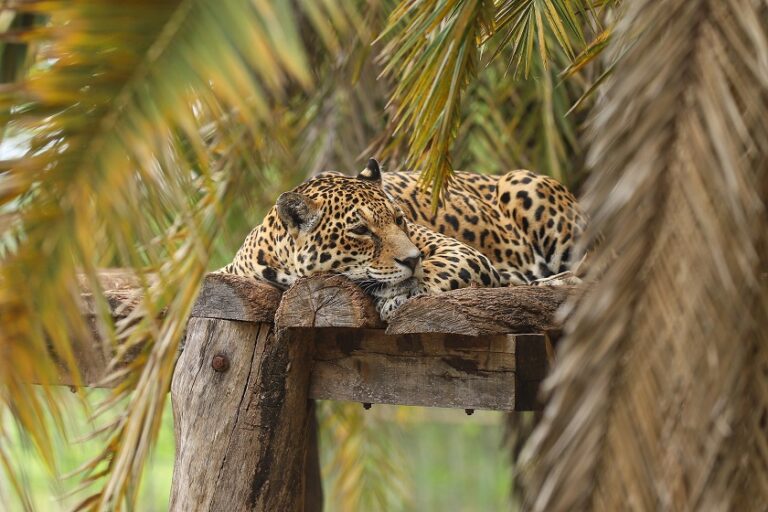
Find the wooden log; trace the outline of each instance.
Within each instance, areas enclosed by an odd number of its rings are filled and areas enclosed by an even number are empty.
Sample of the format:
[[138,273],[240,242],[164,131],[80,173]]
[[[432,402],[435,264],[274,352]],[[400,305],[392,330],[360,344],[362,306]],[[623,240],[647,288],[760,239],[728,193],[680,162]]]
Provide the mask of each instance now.
[[345,277],[337,275],[324,275],[298,279],[285,293],[275,317],[275,322],[278,329],[290,327],[346,327],[367,328],[384,327],[371,299],[355,284]]
[[[464,289],[437,296],[419,297],[404,305],[384,332],[371,300],[355,284],[340,276],[319,276],[300,280],[281,297],[279,290],[258,281],[231,275],[211,274],[205,279],[193,316],[261,323],[271,322],[274,316],[278,330],[292,331],[305,342],[315,341],[318,347],[315,370],[312,375],[311,397],[378,403],[395,403],[467,408],[514,410],[537,408],[537,390],[546,367],[541,364],[551,347],[543,336],[524,338],[507,334],[557,332],[554,312],[570,290],[547,287],[518,287],[499,289]],[[110,355],[99,342],[80,344],[78,351],[86,385],[95,385],[101,381]],[[109,277],[120,289],[107,291],[114,313],[128,311],[141,299],[136,291],[125,287],[129,281],[113,274]],[[60,384],[74,384],[73,380],[64,374]],[[467,368],[475,368],[475,373],[457,370],[462,364]],[[505,353],[498,350],[506,343]],[[355,334],[352,328],[362,329]]]
[[516,286],[504,288],[468,288],[446,292],[439,295],[422,296],[411,299],[395,312],[387,328],[387,334],[440,333],[476,336],[516,333],[540,333],[559,328],[555,315],[557,310],[571,292],[572,287],[556,287]]
[[311,399],[310,403],[308,443],[307,441],[305,460],[305,487],[304,512],[322,512],[324,507],[324,493],[322,487],[322,480],[320,460],[319,429],[319,425],[317,419],[315,402]]
[[210,318],[255,322],[272,322],[282,295],[281,291],[267,283],[250,278],[227,274],[210,273],[206,277],[197,300],[192,311],[191,317]]
[[308,448],[311,402],[307,399],[313,344],[293,338],[289,332],[276,337],[272,325],[267,323],[252,323],[206,318],[191,318],[185,348],[177,363],[171,390],[177,443],[170,506],[170,510],[304,511],[306,461],[308,457]]

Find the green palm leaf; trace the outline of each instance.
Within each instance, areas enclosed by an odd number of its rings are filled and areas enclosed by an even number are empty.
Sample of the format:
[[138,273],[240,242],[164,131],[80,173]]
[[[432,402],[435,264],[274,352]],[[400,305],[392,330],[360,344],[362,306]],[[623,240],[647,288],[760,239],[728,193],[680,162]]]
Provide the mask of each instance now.
[[390,22],[381,37],[388,40],[382,54],[386,61],[384,73],[397,81],[390,103],[395,105],[392,136],[397,143],[407,136],[409,144],[407,162],[412,168],[421,169],[423,183],[431,183],[437,192],[452,170],[450,150],[460,123],[460,109],[462,96],[477,70],[479,53],[478,42],[492,32],[494,6],[490,0],[445,1],[441,0],[416,0],[402,2],[390,17]]
[[498,2],[498,7],[495,19],[496,30],[504,35],[499,47],[504,48],[510,42],[513,48],[510,60],[515,69],[515,73],[528,77],[532,69],[535,47],[538,47],[538,54],[544,69],[548,68],[549,57],[553,44],[547,36],[550,32],[559,46],[571,58],[575,57],[575,43],[585,43],[582,28],[583,21],[577,15],[577,11],[584,11],[585,7],[581,0],[503,0]]

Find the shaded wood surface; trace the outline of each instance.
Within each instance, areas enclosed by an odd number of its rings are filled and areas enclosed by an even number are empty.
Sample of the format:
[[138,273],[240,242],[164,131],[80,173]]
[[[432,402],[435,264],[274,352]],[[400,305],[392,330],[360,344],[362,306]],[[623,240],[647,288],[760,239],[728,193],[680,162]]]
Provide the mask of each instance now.
[[[311,398],[390,404],[498,410],[531,410],[539,408],[536,391],[547,370],[547,355],[544,335],[501,335],[477,337],[428,333],[397,336],[386,335],[382,329],[297,329],[293,336],[307,342],[314,342],[316,348],[310,391]],[[518,370],[520,360],[529,366],[523,371]]]
[[270,323],[252,323],[215,319],[191,318],[185,348],[177,363],[171,390],[177,443],[170,506],[173,511],[201,510],[218,511],[304,511],[306,463],[309,456],[310,422],[312,407],[308,397],[312,344],[293,339],[288,332],[276,337]]
[[[197,300],[192,311],[192,317],[225,319],[252,322],[265,322],[272,323],[283,292],[270,285],[250,278],[231,275],[211,273],[204,280]],[[80,276],[80,283],[83,288],[81,309],[91,326],[92,338],[87,340],[78,340],[72,349],[81,374],[82,384],[89,387],[98,387],[102,385],[110,361],[115,351],[103,341],[98,320],[98,302],[85,278]],[[136,288],[138,281],[132,272],[119,269],[108,269],[99,272],[100,285],[104,288],[104,298],[115,321],[125,320],[140,302],[142,297],[141,290]],[[59,379],[56,384],[75,386],[76,382],[63,363],[60,367]],[[130,358],[141,351],[141,346],[137,346],[133,353],[126,356]],[[115,383],[106,383],[109,387]]]

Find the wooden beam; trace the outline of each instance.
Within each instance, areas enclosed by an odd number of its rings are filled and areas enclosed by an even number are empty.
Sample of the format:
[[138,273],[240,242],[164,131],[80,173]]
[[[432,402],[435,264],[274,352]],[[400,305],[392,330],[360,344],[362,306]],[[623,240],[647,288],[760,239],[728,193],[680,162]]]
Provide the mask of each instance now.
[[[502,335],[475,337],[435,333],[392,336],[379,329],[326,328],[292,330],[296,338],[308,343],[315,342],[315,352],[310,391],[310,398],[354,401],[364,403],[390,404],[512,411],[535,410],[540,407],[536,392],[547,371],[546,338],[542,335]],[[530,366],[520,371],[520,359]]]

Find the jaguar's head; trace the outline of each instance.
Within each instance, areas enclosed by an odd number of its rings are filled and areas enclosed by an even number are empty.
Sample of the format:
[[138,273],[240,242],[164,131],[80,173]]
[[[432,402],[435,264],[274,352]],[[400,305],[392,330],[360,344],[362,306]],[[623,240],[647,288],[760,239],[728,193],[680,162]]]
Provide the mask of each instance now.
[[378,163],[371,159],[365,169],[355,178],[336,174],[319,176],[280,196],[275,207],[293,242],[293,264],[297,275],[309,275],[327,272],[342,274],[359,283],[363,288],[374,296],[383,297],[401,293],[405,289],[413,287],[421,274],[421,253],[409,238],[407,222],[401,210],[384,192],[381,185],[381,175]]

